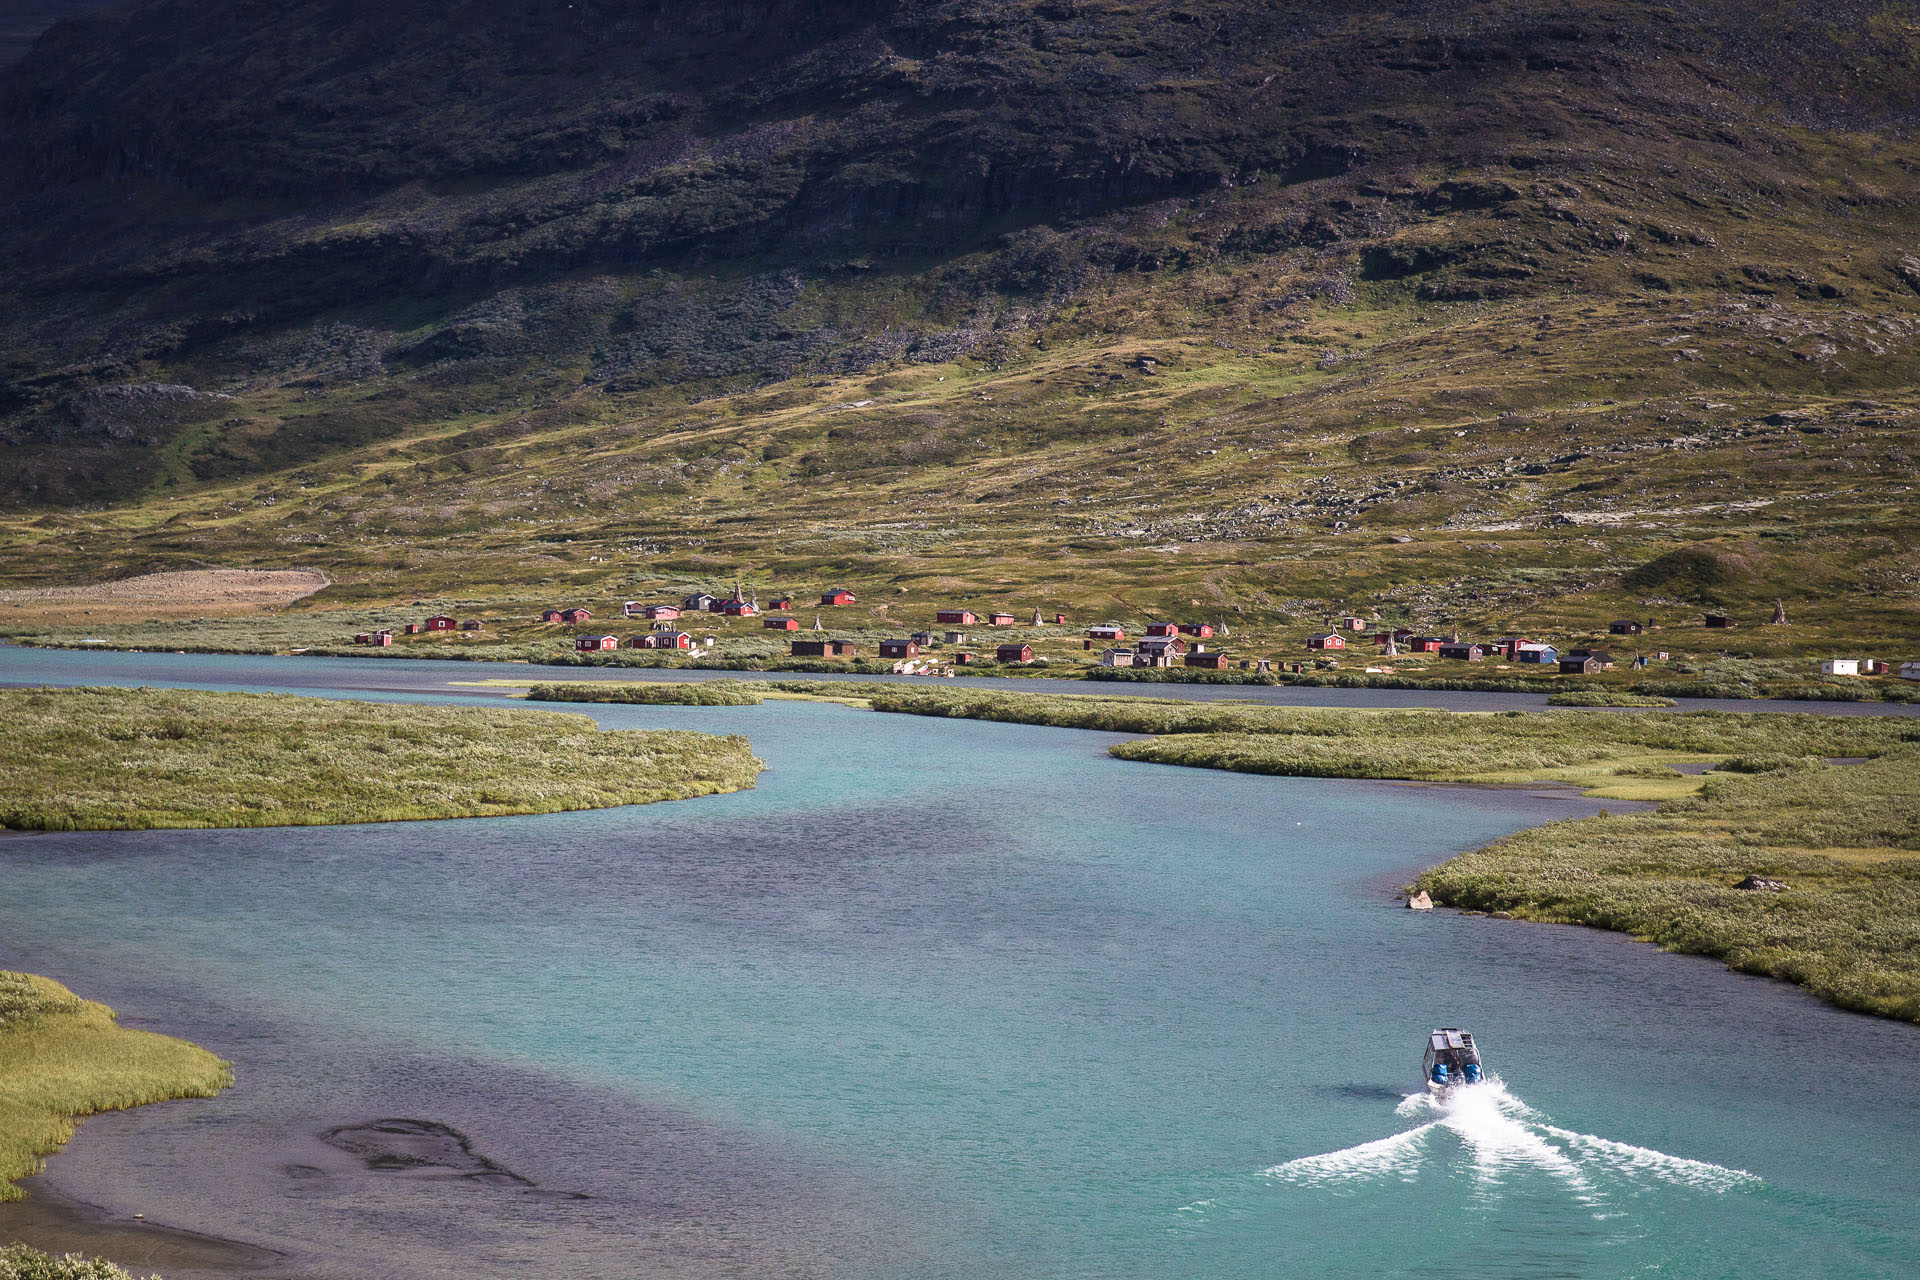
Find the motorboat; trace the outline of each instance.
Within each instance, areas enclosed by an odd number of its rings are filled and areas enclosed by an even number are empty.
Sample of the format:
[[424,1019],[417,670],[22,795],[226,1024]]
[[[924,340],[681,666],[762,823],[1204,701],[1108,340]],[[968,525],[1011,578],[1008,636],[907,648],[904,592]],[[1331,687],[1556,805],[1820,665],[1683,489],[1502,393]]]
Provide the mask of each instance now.
[[1430,1092],[1441,1093],[1455,1087],[1480,1083],[1483,1079],[1481,1058],[1472,1033],[1456,1028],[1442,1028],[1431,1031],[1423,1062],[1424,1077]]

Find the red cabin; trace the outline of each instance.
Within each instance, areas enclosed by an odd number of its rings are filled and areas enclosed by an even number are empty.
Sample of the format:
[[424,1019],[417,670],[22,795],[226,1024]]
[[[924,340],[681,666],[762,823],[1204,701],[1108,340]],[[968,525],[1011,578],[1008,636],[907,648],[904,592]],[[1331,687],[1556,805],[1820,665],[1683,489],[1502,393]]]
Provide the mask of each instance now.
[[1104,624],[1088,627],[1087,636],[1091,639],[1113,641],[1121,641],[1125,639],[1125,633],[1123,628],[1116,624]]
[[1227,669],[1228,665],[1227,654],[1219,651],[1205,651],[1186,654],[1184,660],[1185,667],[1220,670]]
[[560,612],[558,616],[560,622],[571,624],[592,620],[593,615],[591,610],[583,607],[574,607]]
[[845,606],[854,604],[856,599],[855,594],[851,591],[841,588],[835,588],[821,595],[820,604],[827,606]]
[[730,617],[749,617],[758,615],[758,609],[751,602],[735,598],[724,602],[721,612]]
[[791,597],[787,595],[781,595],[770,601],[769,608],[776,610],[789,610],[793,608],[793,602]]
[[1346,648],[1346,640],[1337,633],[1329,632],[1308,637],[1306,644],[1308,648],[1319,650],[1337,650]]
[[617,649],[618,644],[618,638],[610,635],[596,636],[583,636],[576,637],[575,645],[576,651],[583,652],[609,650]]
[[682,614],[681,607],[668,604],[659,604],[645,607],[641,612],[644,617],[650,620],[661,621],[677,620]]
[[456,619],[447,615],[436,615],[426,620],[425,629],[429,632],[450,632],[457,629],[458,623]]
[[378,647],[390,647],[393,642],[393,636],[391,631],[382,630],[371,634],[368,644]]
[[404,633],[408,635],[416,635],[422,633],[423,629],[422,625],[418,623],[407,623],[404,628]]
[[792,642],[791,656],[833,657],[852,656],[857,650],[857,645],[849,641],[829,639],[819,640],[796,640]]
[[544,611],[540,616],[540,620],[544,623],[549,623],[560,622],[563,616],[561,611],[556,609],[549,609]]
[[694,637],[689,633],[677,631],[656,632],[634,638],[631,647],[649,649],[689,649],[693,647]]
[[1068,621],[1068,617],[1063,613],[1056,613],[1054,616],[1054,625],[1066,625]]
[[919,647],[913,640],[889,639],[881,642],[879,649],[879,656],[884,659],[911,659],[919,657]]
[[796,631],[800,629],[800,620],[790,617],[768,617],[763,620],[763,629],[787,631]]
[[1203,623],[1182,623],[1177,630],[1186,635],[1202,639],[1211,638],[1216,634],[1212,624]]
[[484,629],[484,623],[478,619],[469,619],[460,623],[460,630],[470,632],[476,632]]
[[996,647],[996,660],[1003,663],[1030,663],[1033,659],[1033,650],[1029,644],[1005,644]]
[[1015,624],[1016,620],[1013,614],[997,611],[988,615],[987,620],[989,626],[1010,626]]
[[975,625],[979,622],[977,615],[969,609],[941,609],[936,612],[936,621],[941,624],[960,625]]
[[1167,622],[1156,622],[1148,624],[1145,634],[1150,637],[1169,637],[1179,634],[1182,629],[1178,624]]

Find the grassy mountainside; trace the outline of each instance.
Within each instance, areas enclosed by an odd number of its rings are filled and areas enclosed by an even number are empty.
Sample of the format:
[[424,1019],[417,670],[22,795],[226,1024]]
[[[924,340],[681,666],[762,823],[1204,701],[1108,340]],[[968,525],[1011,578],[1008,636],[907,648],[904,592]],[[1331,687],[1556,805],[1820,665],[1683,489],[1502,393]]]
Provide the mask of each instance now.
[[1797,627],[1759,650],[1842,641],[1920,650],[1912,484],[1920,359],[1920,9],[1911,4],[1580,3],[1276,4],[1231,0],[716,5],[467,3],[442,7],[154,0],[58,26],[0,80],[0,351],[0,546],[15,584],[216,562],[323,567],[340,585],[304,606],[319,609],[457,589],[479,598],[631,594],[729,578],[818,589],[843,576],[895,599],[895,616],[949,599],[1141,614],[1200,606],[1253,627],[1303,625],[1346,607],[1436,626],[1583,626],[1622,612],[1791,609]]

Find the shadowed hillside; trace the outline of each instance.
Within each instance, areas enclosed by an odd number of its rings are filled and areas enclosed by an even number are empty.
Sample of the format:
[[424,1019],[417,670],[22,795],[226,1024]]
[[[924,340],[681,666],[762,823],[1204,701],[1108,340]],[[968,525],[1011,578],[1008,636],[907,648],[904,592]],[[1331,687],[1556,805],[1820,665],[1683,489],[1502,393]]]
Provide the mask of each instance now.
[[530,557],[591,542],[602,565],[638,545],[664,579],[739,566],[868,573],[933,593],[1005,577],[1098,604],[1146,577],[1185,597],[1290,615],[1399,591],[1413,608],[1520,612],[1551,599],[1705,598],[1685,573],[1619,578],[1682,543],[1711,542],[1742,569],[1710,587],[1754,603],[1788,589],[1872,600],[1876,627],[1915,635],[1911,458],[1920,298],[1920,12],[1912,4],[1434,3],[1105,2],[395,5],[158,0],[60,25],[0,79],[5,314],[0,316],[0,491],[17,504],[6,542],[18,581],[222,560],[311,564],[379,582],[400,562],[369,547],[411,547],[409,578],[523,580]]
[[100,8],[113,0],[9,0],[8,4],[0,8],[0,68],[15,61],[24,55],[38,37],[59,21]]

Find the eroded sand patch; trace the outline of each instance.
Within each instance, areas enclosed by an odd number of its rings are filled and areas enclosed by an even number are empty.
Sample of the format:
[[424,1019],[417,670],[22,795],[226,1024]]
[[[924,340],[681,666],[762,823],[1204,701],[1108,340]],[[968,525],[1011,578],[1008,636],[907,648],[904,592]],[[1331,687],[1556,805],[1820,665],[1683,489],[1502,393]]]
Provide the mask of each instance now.
[[0,621],[55,620],[85,616],[97,620],[175,618],[249,612],[286,605],[329,586],[329,578],[314,570],[212,569],[152,573],[107,582],[70,586],[0,590]]

